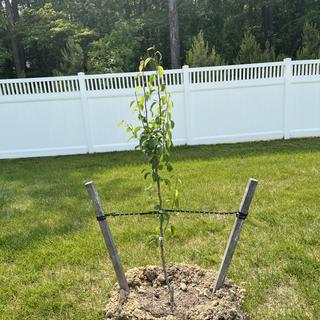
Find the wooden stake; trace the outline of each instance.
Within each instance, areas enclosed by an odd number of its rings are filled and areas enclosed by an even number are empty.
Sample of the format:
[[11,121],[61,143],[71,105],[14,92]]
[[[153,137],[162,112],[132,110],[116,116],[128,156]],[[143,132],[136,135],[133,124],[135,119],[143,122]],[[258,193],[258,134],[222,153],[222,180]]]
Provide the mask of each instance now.
[[220,268],[218,274],[216,281],[213,288],[213,292],[214,292],[221,288],[224,284],[225,279],[227,274],[230,263],[238,241],[243,224],[248,214],[249,207],[251,203],[258,181],[250,178],[247,185],[240,207],[239,212],[237,215],[232,231],[231,231],[229,239]]
[[96,212],[96,217],[99,223],[101,231],[103,235],[105,243],[109,253],[118,281],[120,288],[128,292],[129,292],[129,288],[119,256],[113,239],[112,234],[107,221],[104,211],[103,211],[99,197],[94,185],[93,182],[87,182],[85,185],[87,189],[89,196],[92,200],[93,206]]

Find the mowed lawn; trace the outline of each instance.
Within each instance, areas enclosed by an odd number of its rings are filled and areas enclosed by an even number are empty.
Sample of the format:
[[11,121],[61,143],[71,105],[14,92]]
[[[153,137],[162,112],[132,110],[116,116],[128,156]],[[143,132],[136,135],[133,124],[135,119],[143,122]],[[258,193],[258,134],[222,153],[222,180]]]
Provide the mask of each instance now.
[[[84,183],[93,179],[106,211],[135,211],[152,209],[153,201],[145,190],[147,184],[140,171],[145,167],[140,152],[121,152],[104,154],[26,159],[0,161],[0,319],[102,319],[110,288],[116,281]],[[230,269],[229,277],[246,288],[246,297],[243,307],[250,319],[320,319],[320,139],[310,139],[176,148],[173,153],[175,173],[182,181],[180,187],[180,205],[181,209],[237,210],[249,177],[254,177],[260,181]],[[174,236],[167,232],[166,245],[168,261],[196,264],[206,268],[218,269],[234,217],[184,216],[180,215],[170,220],[177,230]],[[122,217],[109,220],[125,269],[159,263],[157,244],[155,240],[158,223],[153,217]]]

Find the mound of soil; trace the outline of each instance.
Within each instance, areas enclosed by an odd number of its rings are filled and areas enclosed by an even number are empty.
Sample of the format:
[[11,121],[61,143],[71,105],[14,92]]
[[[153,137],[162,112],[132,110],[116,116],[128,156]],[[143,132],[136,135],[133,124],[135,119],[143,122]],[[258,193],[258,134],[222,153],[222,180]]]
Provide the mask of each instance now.
[[244,291],[228,280],[225,281],[225,286],[215,293],[212,292],[212,288],[216,275],[214,271],[208,270],[204,270],[196,266],[179,264],[167,266],[168,275],[171,285],[174,289],[175,309],[169,303],[169,295],[161,267],[151,266],[131,269],[126,274],[130,289],[130,294],[125,294],[116,284],[112,290],[110,299],[107,306],[106,318],[114,320],[227,320],[241,320],[246,318],[240,307],[243,299]]

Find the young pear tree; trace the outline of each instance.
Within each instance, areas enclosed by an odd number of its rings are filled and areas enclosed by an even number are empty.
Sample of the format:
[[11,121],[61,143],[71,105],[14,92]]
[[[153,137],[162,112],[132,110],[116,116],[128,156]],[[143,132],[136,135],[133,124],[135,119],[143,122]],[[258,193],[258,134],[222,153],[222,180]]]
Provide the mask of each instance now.
[[[163,194],[163,189],[166,185],[172,191],[170,175],[173,169],[170,159],[170,152],[173,146],[172,139],[172,131],[175,124],[172,118],[172,112],[173,104],[170,93],[168,91],[164,79],[164,70],[162,66],[162,57],[161,53],[153,48],[148,48],[148,56],[140,61],[139,72],[135,77],[135,97],[130,106],[133,113],[137,115],[139,125],[127,124],[127,132],[131,133],[131,137],[138,140],[137,149],[142,151],[149,166],[149,169],[143,170],[144,178],[149,179],[150,177],[156,188],[157,202],[154,209],[158,212],[159,222],[159,242],[161,262],[166,283],[169,291],[170,299],[170,305],[174,308],[174,293],[169,281],[166,266],[164,243],[164,239],[165,229],[168,223],[170,216],[164,209],[165,200]],[[174,190],[171,200],[171,204],[177,205],[178,190]]]

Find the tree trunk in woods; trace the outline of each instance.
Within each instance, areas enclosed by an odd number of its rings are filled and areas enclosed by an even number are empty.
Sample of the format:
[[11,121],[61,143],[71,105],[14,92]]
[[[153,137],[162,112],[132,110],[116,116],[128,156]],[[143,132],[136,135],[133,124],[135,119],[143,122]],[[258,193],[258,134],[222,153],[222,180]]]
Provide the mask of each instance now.
[[272,9],[268,4],[264,4],[262,7],[261,11],[262,19],[262,28],[264,35],[265,39],[270,41],[270,37],[272,36]]
[[16,74],[18,78],[24,78],[25,76],[24,65],[25,67],[23,56],[19,39],[15,31],[15,22],[19,19],[18,6],[17,1],[13,0],[11,4],[9,0],[4,1],[5,5],[5,9],[7,17],[7,31],[9,35],[11,43],[12,50],[15,68]]
[[171,61],[171,66],[174,70],[181,67],[180,58],[180,43],[179,34],[178,15],[176,3],[176,0],[168,0],[169,12],[169,19],[170,39]]
[[19,17],[18,5],[18,1],[16,0],[11,0],[11,8],[12,12],[13,20],[14,23],[18,21]]

